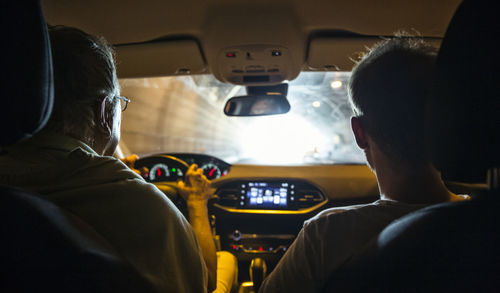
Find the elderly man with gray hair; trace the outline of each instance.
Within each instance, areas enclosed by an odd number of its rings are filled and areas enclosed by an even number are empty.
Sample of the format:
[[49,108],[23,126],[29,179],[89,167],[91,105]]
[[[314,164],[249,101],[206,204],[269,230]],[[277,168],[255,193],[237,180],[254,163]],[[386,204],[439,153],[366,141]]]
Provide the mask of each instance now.
[[42,194],[45,198],[70,211],[85,221],[109,242],[137,271],[151,282],[159,292],[205,292],[214,290],[216,286],[217,257],[208,219],[207,202],[210,192],[210,183],[199,168],[194,165],[189,168],[185,181],[179,185],[179,191],[187,201],[190,224],[164,193],[138,175],[119,160],[112,157],[117,147],[120,137],[121,112],[125,110],[129,100],[121,96],[111,47],[103,38],[95,37],[75,28],[56,26],[49,29],[53,56],[55,92],[54,110],[48,125],[38,134],[22,143],[7,149],[0,158],[1,165],[0,184],[15,186]]

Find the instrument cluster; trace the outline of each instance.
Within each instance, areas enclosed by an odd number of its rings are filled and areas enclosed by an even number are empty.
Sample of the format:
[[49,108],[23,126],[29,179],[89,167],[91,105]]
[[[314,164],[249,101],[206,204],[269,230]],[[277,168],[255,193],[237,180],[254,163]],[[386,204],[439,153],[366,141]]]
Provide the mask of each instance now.
[[216,179],[224,176],[228,174],[231,165],[215,157],[208,155],[199,154],[181,153],[171,153],[166,155],[173,156],[185,162],[189,165],[196,164],[204,170],[204,175],[210,180]]
[[225,176],[229,171],[231,165],[217,158],[207,155],[183,153],[176,153],[174,154],[160,154],[143,157],[136,162],[135,167],[139,169],[145,168],[149,171],[142,174],[144,179],[149,182],[174,182],[184,178],[184,175],[191,164],[197,164],[200,168],[204,170],[204,175],[210,180],[216,179]]

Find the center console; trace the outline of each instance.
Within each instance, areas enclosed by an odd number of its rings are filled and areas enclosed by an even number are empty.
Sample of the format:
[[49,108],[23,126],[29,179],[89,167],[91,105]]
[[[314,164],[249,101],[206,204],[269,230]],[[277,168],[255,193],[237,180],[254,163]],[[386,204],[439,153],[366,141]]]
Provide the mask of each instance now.
[[328,202],[321,190],[308,181],[299,179],[265,178],[267,179],[256,178],[245,180],[234,180],[221,182],[217,187],[218,200],[213,205],[213,211],[217,218],[217,233],[220,237],[222,250],[231,251],[237,258],[242,267],[242,272],[248,271],[249,262],[256,257],[264,259],[268,265],[270,271],[288,249],[293,242],[304,221],[313,215]]

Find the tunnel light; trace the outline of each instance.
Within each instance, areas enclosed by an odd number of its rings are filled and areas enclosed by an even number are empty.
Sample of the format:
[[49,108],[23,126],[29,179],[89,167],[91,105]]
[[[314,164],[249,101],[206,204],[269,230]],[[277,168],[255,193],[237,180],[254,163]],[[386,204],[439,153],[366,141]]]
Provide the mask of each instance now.
[[243,156],[249,158],[254,158],[260,161],[268,163],[283,163],[290,164],[303,162],[305,156],[312,153],[315,148],[324,149],[327,141],[323,133],[307,121],[293,114],[286,114],[288,115],[263,117],[248,124],[246,130],[242,132],[246,134],[241,139],[241,144],[243,148]]
[[338,134],[334,134],[333,137],[333,143],[335,144],[339,144],[341,143],[341,139],[339,135]]
[[318,101],[314,101],[312,104],[313,107],[317,108],[321,106],[321,103]]
[[332,81],[330,85],[332,87],[330,88],[336,89],[340,88],[342,86],[342,82],[338,80],[333,80],[335,81]]

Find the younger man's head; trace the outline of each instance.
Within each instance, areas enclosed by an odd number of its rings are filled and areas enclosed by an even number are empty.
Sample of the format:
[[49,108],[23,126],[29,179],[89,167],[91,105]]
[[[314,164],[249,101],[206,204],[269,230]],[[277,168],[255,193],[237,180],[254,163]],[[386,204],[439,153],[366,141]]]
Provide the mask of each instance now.
[[354,113],[351,124],[358,146],[364,150],[371,168],[376,168],[372,151],[367,151],[368,146],[373,146],[394,164],[417,166],[429,163],[426,155],[423,130],[426,98],[431,85],[433,69],[437,53],[437,49],[416,38],[396,37],[377,43],[361,60],[354,68],[348,86],[349,97]]

